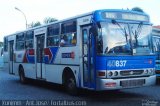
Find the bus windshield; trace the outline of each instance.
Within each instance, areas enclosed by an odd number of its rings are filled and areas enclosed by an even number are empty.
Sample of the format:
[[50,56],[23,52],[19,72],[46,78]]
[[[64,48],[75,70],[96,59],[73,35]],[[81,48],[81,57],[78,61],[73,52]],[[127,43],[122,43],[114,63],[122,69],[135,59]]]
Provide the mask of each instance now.
[[120,23],[108,23],[102,22],[101,25],[101,29],[99,29],[99,33],[97,41],[97,50],[98,54],[111,55],[131,55],[134,49],[135,54],[141,54],[143,53],[148,54],[152,51],[151,50],[149,46],[149,36],[148,36],[151,32],[151,26],[149,25],[136,24]]
[[148,39],[149,41],[149,36],[147,36],[151,34],[151,29],[153,28],[149,25],[147,25],[137,24],[139,25],[135,24],[130,24],[131,29],[131,33],[133,42],[133,48],[142,47],[140,48],[145,47],[149,47],[149,42]]

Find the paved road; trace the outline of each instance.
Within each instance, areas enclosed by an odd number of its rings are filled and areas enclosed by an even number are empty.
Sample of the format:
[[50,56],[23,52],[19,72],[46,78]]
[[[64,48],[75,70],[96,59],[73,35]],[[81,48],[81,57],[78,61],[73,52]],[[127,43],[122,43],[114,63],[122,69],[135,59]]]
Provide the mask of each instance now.
[[[6,100],[30,100],[28,101],[37,100],[43,100],[43,102],[47,101],[47,99],[51,105],[52,101],[56,100],[57,101],[69,101],[69,103],[73,101],[74,102],[78,101],[82,102],[77,104],[81,105],[79,104],[98,106],[102,105],[107,106],[152,106],[160,106],[160,85],[158,85],[147,87],[140,88],[128,89],[123,90],[114,92],[109,91],[105,92],[93,92],[85,90],[80,90],[80,92],[81,92],[79,96],[71,96],[66,93],[62,88],[61,86],[54,84],[46,83],[39,81],[35,81],[31,80],[28,84],[24,85],[19,82],[19,77],[10,75],[4,71],[0,71],[0,100],[2,100],[0,105],[7,106],[6,102],[3,101]],[[53,101],[52,105],[55,103]],[[43,105],[45,104],[40,104]]]

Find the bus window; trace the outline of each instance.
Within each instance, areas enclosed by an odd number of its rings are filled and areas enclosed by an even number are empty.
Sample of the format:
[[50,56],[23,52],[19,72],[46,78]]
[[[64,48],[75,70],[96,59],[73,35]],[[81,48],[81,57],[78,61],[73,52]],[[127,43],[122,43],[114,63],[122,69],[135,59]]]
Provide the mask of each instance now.
[[33,31],[28,31],[27,33],[26,31],[25,42],[25,48],[28,49],[32,49],[33,47],[34,34]]
[[59,44],[59,24],[54,24],[56,25],[52,25],[48,27],[47,32],[47,46],[58,46]]
[[5,52],[8,51],[8,40],[5,36],[4,41],[4,50]]
[[72,21],[62,24],[61,39],[60,45],[63,46],[75,46],[77,42],[76,26],[76,21]]
[[1,50],[1,56],[3,56],[3,47]]
[[159,55],[160,49],[160,37],[154,37],[152,38],[153,42],[153,51],[156,53],[157,57],[156,57],[159,61],[160,57],[160,53]]
[[24,42],[17,42],[16,45],[16,50],[23,50],[24,48]]
[[21,33],[16,36],[16,41],[24,41],[24,33]]
[[59,44],[59,36],[57,34],[56,36],[48,37],[47,40],[47,46],[58,46]]
[[27,40],[25,43],[25,47],[26,49],[30,49],[33,48],[33,40]]
[[16,35],[16,50],[23,50],[25,47],[24,41],[25,37],[24,39],[24,33],[19,33],[21,34]]
[[88,38],[87,29],[84,29],[83,32],[83,38],[84,50],[84,54],[87,55],[88,50],[87,46],[88,42]]
[[72,38],[72,45],[76,45],[77,39],[76,41],[77,38],[75,37],[77,37],[75,33]]
[[29,31],[27,32],[26,33],[25,40],[30,40],[34,38],[34,36],[32,35],[34,35],[33,31]]

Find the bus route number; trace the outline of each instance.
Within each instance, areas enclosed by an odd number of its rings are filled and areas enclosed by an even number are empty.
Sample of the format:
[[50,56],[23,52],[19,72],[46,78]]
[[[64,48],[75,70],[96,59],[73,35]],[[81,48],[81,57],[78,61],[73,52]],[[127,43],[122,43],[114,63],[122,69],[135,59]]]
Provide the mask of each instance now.
[[108,66],[111,67],[125,67],[127,62],[126,60],[111,60],[108,62]]
[[126,62],[128,61],[125,60],[116,60],[116,67],[125,67],[126,66]]

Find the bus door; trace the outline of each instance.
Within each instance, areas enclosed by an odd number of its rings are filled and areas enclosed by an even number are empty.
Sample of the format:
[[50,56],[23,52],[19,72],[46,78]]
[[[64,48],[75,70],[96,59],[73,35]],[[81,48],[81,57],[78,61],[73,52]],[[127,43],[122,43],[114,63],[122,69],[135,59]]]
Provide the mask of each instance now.
[[36,35],[36,75],[37,79],[45,79],[45,66],[43,56],[44,58],[44,48],[45,34],[38,34],[40,35]]
[[83,68],[83,83],[84,87],[90,88],[93,89],[95,88],[95,71],[94,52],[93,53],[94,49],[94,38],[90,33],[89,31],[90,27],[90,26],[86,27],[82,27],[81,34],[82,32],[82,62],[83,66],[82,64]]
[[14,48],[13,50],[14,45],[14,41],[12,40],[13,41],[9,41],[9,72],[10,74],[14,74],[14,70],[13,72],[14,66]]
[[158,36],[152,36],[153,47],[153,51],[156,53],[156,68],[155,66],[156,70],[160,70],[160,37]]

